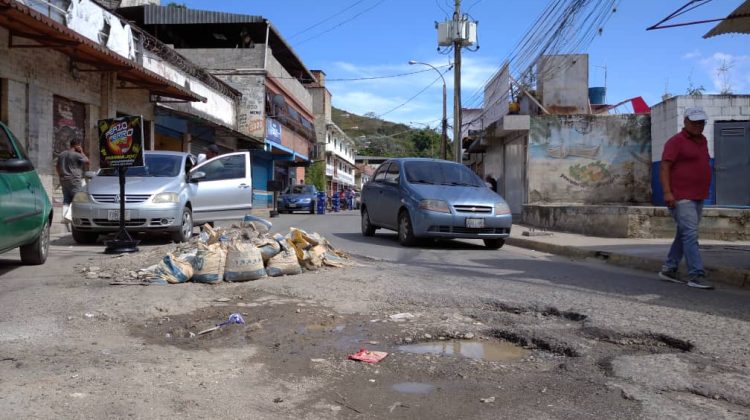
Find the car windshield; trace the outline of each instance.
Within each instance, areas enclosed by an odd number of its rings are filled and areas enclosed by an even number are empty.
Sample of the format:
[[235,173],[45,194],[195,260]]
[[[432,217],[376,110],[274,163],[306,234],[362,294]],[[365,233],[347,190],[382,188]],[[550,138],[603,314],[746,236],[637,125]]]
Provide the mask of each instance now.
[[[145,166],[139,167],[129,167],[126,172],[126,177],[175,177],[179,175],[182,161],[182,156],[176,155],[144,154]],[[99,176],[117,176],[118,172],[116,168],[104,168],[99,171]]]
[[311,194],[313,193],[313,189],[311,186],[297,185],[290,188],[289,193],[296,194]]
[[465,166],[447,162],[425,161],[414,161],[412,162],[406,162],[404,166],[405,168],[406,180],[410,183],[425,184],[481,187],[483,184],[479,177]]

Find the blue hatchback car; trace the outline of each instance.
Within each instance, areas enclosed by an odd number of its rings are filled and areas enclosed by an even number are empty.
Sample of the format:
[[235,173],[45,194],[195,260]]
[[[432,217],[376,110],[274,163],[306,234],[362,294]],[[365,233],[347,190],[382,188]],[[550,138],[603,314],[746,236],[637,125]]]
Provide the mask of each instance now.
[[493,191],[474,173],[464,165],[442,160],[415,158],[395,158],[384,162],[377,170],[371,180],[362,188],[361,213],[361,227],[363,236],[373,236],[378,227],[398,231],[398,241],[406,247],[415,244],[418,238],[459,238],[482,239],[487,248],[496,249],[502,247],[511,230],[512,219],[509,207],[502,197]]
[[279,213],[292,213],[295,211],[304,211],[311,214],[315,212],[317,196],[318,191],[314,185],[304,185],[300,184],[291,186],[287,191],[281,194],[277,203]]

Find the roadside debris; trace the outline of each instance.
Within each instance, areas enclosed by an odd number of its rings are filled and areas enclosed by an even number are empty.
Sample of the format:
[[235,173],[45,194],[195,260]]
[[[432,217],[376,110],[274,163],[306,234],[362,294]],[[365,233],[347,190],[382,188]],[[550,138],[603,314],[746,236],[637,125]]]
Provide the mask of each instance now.
[[413,314],[406,312],[408,313],[400,313],[394,314],[389,316],[390,319],[396,321],[401,321],[409,319],[413,319],[415,317]]
[[227,325],[236,324],[245,324],[243,317],[238,313],[232,313],[227,320],[212,327],[201,331],[196,335],[202,335],[214,331]]
[[357,353],[352,354],[347,357],[351,360],[361,361],[373,364],[378,363],[383,359],[389,354],[387,352],[375,351],[369,351],[362,347]]
[[495,401],[495,397],[489,397],[487,398],[482,398],[479,400],[483,403],[491,403]]
[[[202,227],[201,233],[186,243],[174,245],[156,264],[135,271],[131,268],[132,275],[126,280],[120,279],[109,284],[118,285],[178,284],[191,281],[199,283],[214,284],[224,281],[229,282],[242,282],[254,280],[269,276],[293,275],[326,267],[343,267],[352,264],[347,254],[337,250],[321,235],[292,227],[286,235],[270,233],[271,223],[261,218],[247,215],[240,226],[234,225],[228,228],[214,228],[207,224]],[[82,270],[92,277],[102,278],[99,267],[88,267]]]

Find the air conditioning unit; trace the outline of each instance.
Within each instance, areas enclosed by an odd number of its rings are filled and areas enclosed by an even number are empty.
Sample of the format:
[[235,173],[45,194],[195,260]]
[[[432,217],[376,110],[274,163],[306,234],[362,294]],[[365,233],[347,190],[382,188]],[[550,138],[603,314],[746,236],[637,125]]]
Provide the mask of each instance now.
[[462,46],[469,46],[476,43],[477,35],[477,26],[476,22],[465,20],[459,21],[448,21],[437,23],[438,37],[438,46],[451,46],[456,41],[460,41]]

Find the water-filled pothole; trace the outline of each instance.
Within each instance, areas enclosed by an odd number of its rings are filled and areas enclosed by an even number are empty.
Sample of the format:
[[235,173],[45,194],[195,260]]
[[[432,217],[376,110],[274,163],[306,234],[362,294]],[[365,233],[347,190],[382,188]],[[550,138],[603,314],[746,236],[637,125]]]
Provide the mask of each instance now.
[[529,351],[519,346],[505,341],[487,342],[472,340],[447,340],[398,346],[398,350],[406,352],[421,354],[436,354],[452,356],[457,356],[480,360],[496,362],[504,362],[518,360],[527,355]]

